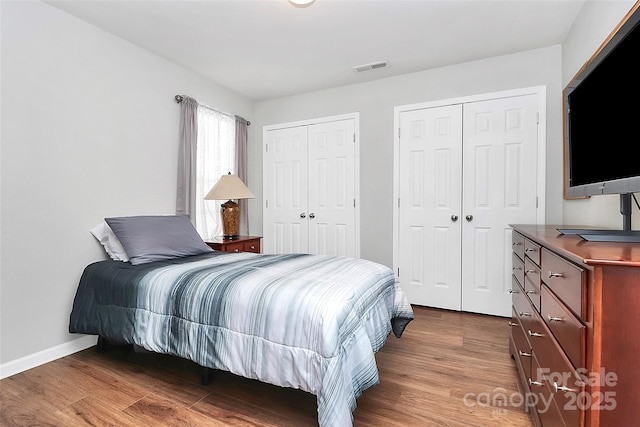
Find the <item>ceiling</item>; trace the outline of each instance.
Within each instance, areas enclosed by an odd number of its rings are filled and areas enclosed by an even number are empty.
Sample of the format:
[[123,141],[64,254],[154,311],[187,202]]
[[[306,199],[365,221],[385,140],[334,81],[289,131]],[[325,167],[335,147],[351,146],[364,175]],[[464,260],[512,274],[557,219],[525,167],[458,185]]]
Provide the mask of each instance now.
[[[469,0],[317,0],[308,7],[295,7],[286,0],[130,1],[70,1],[52,0],[47,3],[248,97],[255,100],[263,100],[367,81],[558,44],[562,43],[585,0]],[[388,60],[390,67],[356,73],[353,66]]]

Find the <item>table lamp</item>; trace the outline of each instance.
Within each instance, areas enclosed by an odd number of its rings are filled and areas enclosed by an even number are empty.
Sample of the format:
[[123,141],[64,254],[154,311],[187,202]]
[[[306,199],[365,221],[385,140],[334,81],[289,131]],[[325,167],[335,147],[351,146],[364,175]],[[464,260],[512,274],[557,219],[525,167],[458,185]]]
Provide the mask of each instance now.
[[221,205],[221,212],[223,224],[223,239],[228,240],[238,239],[239,233],[240,208],[237,203],[231,200],[254,198],[254,194],[250,191],[237,175],[233,175],[229,172],[227,175],[223,175],[207,194],[204,198],[206,200],[223,200],[227,199],[227,201]]

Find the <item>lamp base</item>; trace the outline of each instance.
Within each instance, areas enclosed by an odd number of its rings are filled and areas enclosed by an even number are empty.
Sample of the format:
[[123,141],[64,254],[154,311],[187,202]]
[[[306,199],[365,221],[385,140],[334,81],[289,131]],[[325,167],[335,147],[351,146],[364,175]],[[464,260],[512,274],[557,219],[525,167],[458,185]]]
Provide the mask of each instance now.
[[235,202],[230,200],[221,205],[222,212],[221,212],[223,224],[223,240],[233,240],[238,238],[239,234],[239,228],[240,210],[239,205]]

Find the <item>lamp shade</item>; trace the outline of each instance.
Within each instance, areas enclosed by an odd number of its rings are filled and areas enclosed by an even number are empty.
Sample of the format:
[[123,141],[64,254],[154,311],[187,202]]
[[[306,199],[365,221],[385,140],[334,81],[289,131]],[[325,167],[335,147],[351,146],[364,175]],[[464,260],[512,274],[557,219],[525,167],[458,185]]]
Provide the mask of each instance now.
[[251,192],[237,175],[233,175],[230,173],[226,175],[223,175],[207,194],[203,199],[210,200],[221,200],[244,199],[255,198],[254,194]]

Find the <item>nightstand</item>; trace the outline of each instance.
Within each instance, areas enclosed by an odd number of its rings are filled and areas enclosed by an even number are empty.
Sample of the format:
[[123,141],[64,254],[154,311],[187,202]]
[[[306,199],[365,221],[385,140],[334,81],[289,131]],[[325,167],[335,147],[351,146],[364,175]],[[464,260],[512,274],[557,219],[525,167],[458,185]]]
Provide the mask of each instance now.
[[240,236],[236,239],[230,240],[226,240],[222,238],[215,238],[209,241],[206,241],[206,244],[215,250],[229,252],[248,252],[259,253],[261,252],[260,243],[262,236]]

